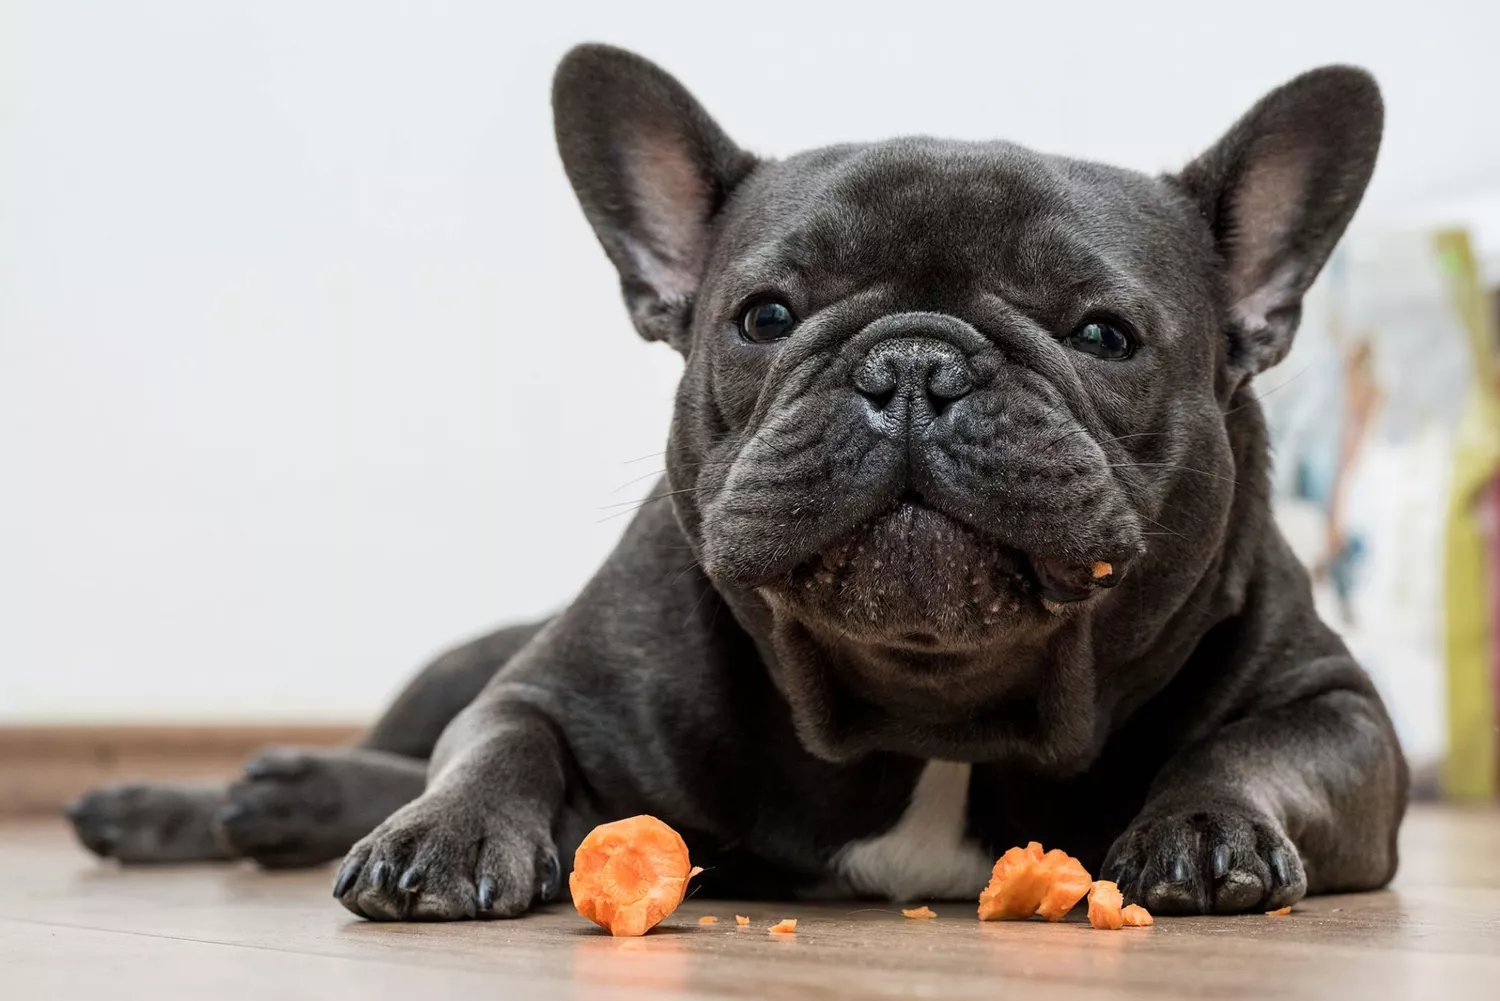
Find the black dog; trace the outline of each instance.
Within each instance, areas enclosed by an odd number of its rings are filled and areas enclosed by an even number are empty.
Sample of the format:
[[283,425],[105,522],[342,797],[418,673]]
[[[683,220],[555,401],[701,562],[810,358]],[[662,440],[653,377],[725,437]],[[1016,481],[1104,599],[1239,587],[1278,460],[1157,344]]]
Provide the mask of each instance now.
[[974,897],[999,851],[1033,839],[1067,850],[1154,910],[1181,913],[1276,908],[1311,892],[1379,887],[1393,875],[1407,769],[1372,684],[1314,612],[1307,578],[1269,517],[1266,430],[1249,381],[1287,353],[1306,291],[1353,214],[1375,162],[1383,114],[1375,83],[1358,69],[1323,68],[1275,90],[1181,174],[1157,178],[1004,145],[905,139],[760,160],[735,147],[675,79],[630,53],[588,45],[563,60],[553,89],[559,150],[586,214],[618,271],[636,329],[686,356],[662,485],[574,605],[549,623],[493,635],[431,666],[356,750],[270,753],[228,792],[139,789],[96,792],[73,811],[84,841],[127,860],[245,854],[272,865],[322,861],[350,847],[334,890],[348,909],[373,919],[513,916],[560,890],[560,864],[591,825],[644,811],[680,829],[717,893]]

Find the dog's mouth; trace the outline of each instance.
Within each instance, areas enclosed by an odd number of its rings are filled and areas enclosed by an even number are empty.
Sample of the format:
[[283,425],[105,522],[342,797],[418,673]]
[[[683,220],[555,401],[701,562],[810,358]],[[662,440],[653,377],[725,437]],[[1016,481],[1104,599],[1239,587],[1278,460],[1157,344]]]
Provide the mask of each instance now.
[[1004,630],[1038,616],[1051,617],[1090,599],[1117,582],[1113,565],[1100,561],[1091,564],[1026,552],[1007,545],[931,505],[913,490],[899,496],[894,505],[796,567],[781,586],[772,588],[800,612],[828,621],[844,632],[878,635],[883,641],[919,650],[935,650],[982,635]]

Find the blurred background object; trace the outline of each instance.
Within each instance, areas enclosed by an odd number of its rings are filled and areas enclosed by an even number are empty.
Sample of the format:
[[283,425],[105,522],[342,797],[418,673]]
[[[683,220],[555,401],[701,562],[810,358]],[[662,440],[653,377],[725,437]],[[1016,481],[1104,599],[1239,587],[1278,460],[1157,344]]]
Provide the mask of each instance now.
[[1495,285],[1500,276],[1500,129],[1487,127],[1500,100],[1492,53],[1500,5],[1441,0],[1377,18],[1344,4],[1272,1],[1217,11],[1192,2],[984,4],[870,2],[848,9],[771,0],[746,11],[688,3],[452,4],[9,1],[0,5],[0,721],[0,767],[29,773],[66,733],[135,733],[123,744],[90,738],[65,753],[107,772],[147,738],[125,724],[171,729],[235,723],[246,742],[290,724],[333,739],[373,714],[427,656],[500,621],[537,616],[565,603],[605,555],[657,473],[679,360],[631,333],[610,268],[579,213],[553,151],[547,88],[556,59],[576,41],[603,40],[637,49],[684,78],[737,140],[763,154],[910,132],[1015,142],[1156,172],[1184,164],[1268,88],[1319,63],[1357,62],[1377,74],[1388,100],[1387,142],[1364,208],[1312,303],[1294,356],[1259,381],[1276,429],[1279,516],[1315,574],[1323,608],[1369,665],[1427,782],[1471,798],[1495,795],[1497,639]]
[[1419,794],[1483,800],[1495,796],[1500,678],[1495,531],[1500,463],[1500,369],[1497,365],[1496,299],[1485,282],[1467,230],[1393,227],[1356,232],[1339,249],[1306,309],[1294,351],[1260,391],[1273,431],[1277,514],[1291,545],[1309,567],[1322,615],[1339,630],[1382,691],[1417,774]]

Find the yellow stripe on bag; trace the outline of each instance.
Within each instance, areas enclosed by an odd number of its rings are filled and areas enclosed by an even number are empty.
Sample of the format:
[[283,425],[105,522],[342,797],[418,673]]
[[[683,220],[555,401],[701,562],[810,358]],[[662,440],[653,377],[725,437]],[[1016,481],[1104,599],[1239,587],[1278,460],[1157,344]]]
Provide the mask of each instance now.
[[1494,318],[1474,260],[1468,235],[1461,231],[1443,231],[1434,238],[1456,311],[1468,333],[1476,374],[1457,433],[1454,462],[1454,477],[1447,520],[1445,566],[1445,651],[1448,681],[1449,747],[1444,770],[1444,793],[1454,799],[1493,799],[1497,792],[1497,761],[1500,757],[1492,661],[1497,623],[1492,622],[1487,541],[1479,519],[1479,505],[1500,468],[1500,363],[1497,358]]

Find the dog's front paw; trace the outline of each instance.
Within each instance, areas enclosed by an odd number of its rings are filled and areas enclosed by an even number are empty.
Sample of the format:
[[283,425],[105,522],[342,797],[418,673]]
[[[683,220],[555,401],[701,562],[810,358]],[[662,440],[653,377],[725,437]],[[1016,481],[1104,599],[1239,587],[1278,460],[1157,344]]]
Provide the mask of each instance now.
[[1111,848],[1104,866],[1105,877],[1118,883],[1128,901],[1142,904],[1152,911],[1169,914],[1229,913],[1280,908],[1300,900],[1306,892],[1306,879],[1299,853],[1278,824],[1249,810],[1231,807],[1166,812],[1139,817]]
[[425,796],[398,811],[350,850],[335,880],[334,895],[353,913],[374,920],[453,920],[481,917],[514,917],[524,912],[535,902],[552,898],[561,883],[560,863],[547,824],[535,818],[488,816],[473,806]]

